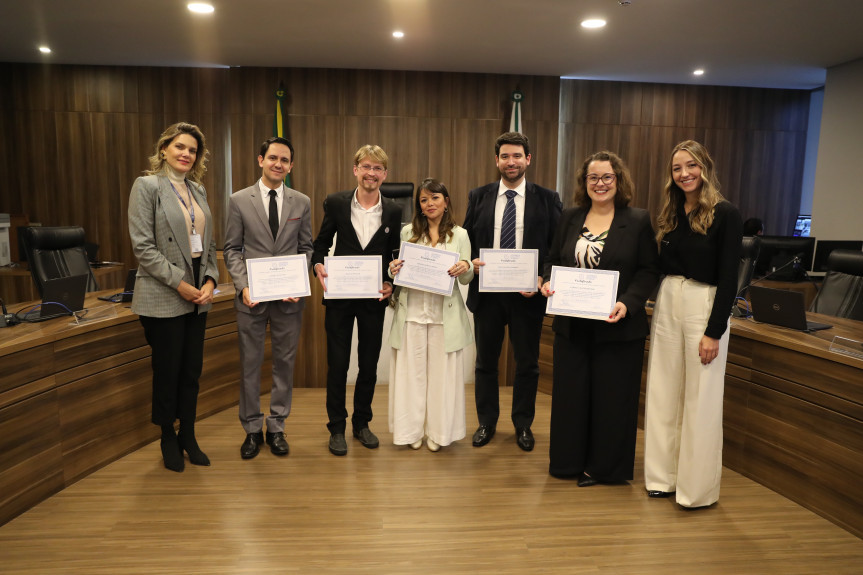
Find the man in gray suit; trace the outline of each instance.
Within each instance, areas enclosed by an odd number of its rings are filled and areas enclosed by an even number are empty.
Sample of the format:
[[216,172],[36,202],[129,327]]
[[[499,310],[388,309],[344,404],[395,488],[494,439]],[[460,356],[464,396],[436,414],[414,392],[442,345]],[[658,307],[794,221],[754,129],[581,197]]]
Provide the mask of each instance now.
[[[292,144],[286,138],[272,137],[262,144],[258,161],[262,171],[261,179],[254,185],[233,194],[230,200],[223,257],[236,289],[235,307],[237,311],[238,336],[242,368],[239,415],[246,437],[241,447],[241,458],[247,459],[255,458],[265,440],[275,455],[288,455],[289,448],[284,432],[284,422],[290,411],[293,385],[293,373],[300,332],[304,300],[297,298],[257,303],[250,301],[245,259],[302,254],[310,261],[313,249],[311,226],[310,200],[306,195],[285,186],[283,180],[292,168],[294,153]],[[260,382],[268,321],[270,325],[272,348],[272,384],[269,415],[266,422],[266,440],[263,434],[264,417],[260,407]]]

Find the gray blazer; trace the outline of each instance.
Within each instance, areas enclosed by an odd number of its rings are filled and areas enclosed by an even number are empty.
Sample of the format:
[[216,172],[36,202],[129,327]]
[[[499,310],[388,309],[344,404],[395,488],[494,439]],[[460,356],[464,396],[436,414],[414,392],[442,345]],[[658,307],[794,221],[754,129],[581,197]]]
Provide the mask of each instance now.
[[[177,290],[181,280],[194,285],[191,253],[185,219],[168,178],[160,175],[150,175],[137,178],[133,185],[129,201],[128,214],[129,231],[134,253],[139,262],[131,310],[138,315],[153,317],[177,317],[194,311],[196,305],[183,299]],[[213,221],[203,186],[189,182],[195,200],[203,212],[207,222],[202,234],[203,249],[198,289],[210,277],[218,284],[218,270]],[[198,313],[207,312],[211,305],[198,305]]]
[[242,290],[248,286],[245,258],[255,258],[302,254],[311,262],[313,247],[312,239],[310,198],[300,192],[285,186],[278,233],[274,241],[264,208],[260,190],[257,182],[252,186],[231,194],[225,235],[224,254],[225,264],[233,280],[236,292],[235,307],[241,313],[262,314],[268,305],[277,304],[287,313],[303,310],[304,298],[297,302],[266,302],[250,308],[243,303]]

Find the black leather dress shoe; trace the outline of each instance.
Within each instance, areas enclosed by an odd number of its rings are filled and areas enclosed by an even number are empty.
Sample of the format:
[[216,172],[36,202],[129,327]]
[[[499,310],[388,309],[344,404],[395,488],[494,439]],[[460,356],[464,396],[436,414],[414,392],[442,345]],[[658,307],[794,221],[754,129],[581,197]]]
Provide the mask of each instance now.
[[263,432],[248,433],[241,447],[241,455],[242,459],[250,459],[255,457],[259,454],[260,447],[264,442]]
[[675,495],[675,491],[668,491],[670,492],[655,490],[648,490],[648,497],[653,498],[667,498]]
[[522,450],[527,451],[533,450],[535,444],[535,440],[530,428],[516,428],[516,440],[518,445]]
[[329,451],[334,455],[338,456],[342,456],[346,455],[348,450],[344,434],[342,433],[335,433],[330,436],[328,444]]
[[583,472],[577,479],[577,485],[580,487],[587,487],[595,485],[599,482],[596,479],[590,476]]
[[276,432],[274,433],[266,432],[266,442],[270,447],[273,454],[280,456],[288,455],[289,451],[289,447],[285,437],[284,432]]
[[472,436],[472,445],[475,447],[480,447],[488,444],[494,435],[496,430],[495,426],[485,425],[480,425]]
[[371,449],[379,447],[379,439],[371,431],[368,427],[366,427],[359,430],[355,429],[353,431],[353,436],[358,439],[364,447]]

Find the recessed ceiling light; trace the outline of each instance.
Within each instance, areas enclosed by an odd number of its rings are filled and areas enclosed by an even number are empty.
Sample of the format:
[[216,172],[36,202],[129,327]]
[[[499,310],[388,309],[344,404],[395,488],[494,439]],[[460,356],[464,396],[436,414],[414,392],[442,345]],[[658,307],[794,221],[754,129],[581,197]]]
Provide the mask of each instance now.
[[49,47],[45,46],[40,46],[39,49],[40,52],[44,54],[48,54],[52,52],[52,51]]
[[195,13],[204,14],[214,13],[214,8],[212,5],[205,3],[189,3],[187,6],[189,10]]
[[582,27],[591,29],[600,28],[604,27],[606,25],[606,21],[602,19],[587,19],[581,22]]
[[403,38],[404,36],[404,32],[400,31],[394,31],[391,35],[395,38]]
[[695,70],[694,70],[693,74],[697,76],[702,76],[705,72],[705,70],[700,68]]

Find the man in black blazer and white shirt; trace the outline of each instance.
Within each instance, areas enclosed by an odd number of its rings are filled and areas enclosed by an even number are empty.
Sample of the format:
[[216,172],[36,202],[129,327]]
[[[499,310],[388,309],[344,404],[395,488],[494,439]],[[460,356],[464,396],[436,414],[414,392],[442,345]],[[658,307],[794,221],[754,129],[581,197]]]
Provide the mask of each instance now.
[[[345,405],[347,376],[350,360],[353,326],[356,319],[358,334],[358,372],[355,388],[352,421],[353,434],[366,448],[377,448],[380,442],[367,426],[373,417],[371,407],[377,376],[377,367],[382,341],[385,312],[393,287],[385,280],[380,299],[325,299],[325,327],[327,338],[327,407],[330,436],[328,446],[331,453],[340,456],[347,454],[345,436],[347,413]],[[381,255],[382,277],[388,279],[387,268],[393,253],[400,246],[401,208],[380,193],[380,187],[387,175],[388,156],[378,145],[364,145],[354,155],[353,172],[357,179],[357,188],[332,194],[324,200],[324,217],[319,234],[315,240],[312,262],[316,276],[326,292],[324,261],[337,234],[334,255]]]
[[[512,416],[518,446],[525,451],[532,450],[535,442],[531,429],[534,417],[539,369],[538,365],[539,343],[546,302],[539,292],[501,293],[479,293],[479,275],[470,284],[467,306],[474,314],[476,348],[475,395],[479,426],[472,438],[473,446],[480,447],[487,444],[495,433],[500,410],[499,401],[498,363],[503,341],[504,329],[507,325],[516,363],[516,370],[513,391]],[[470,191],[464,226],[470,237],[474,265],[481,275],[484,263],[479,258],[479,250],[483,248],[537,249],[541,271],[562,210],[562,203],[556,192],[526,181],[525,174],[531,160],[528,137],[516,132],[508,132],[501,135],[495,143],[495,161],[502,179]],[[502,223],[509,201],[515,206],[515,234],[504,232],[502,241]],[[537,288],[541,288],[542,278],[537,277]]]

